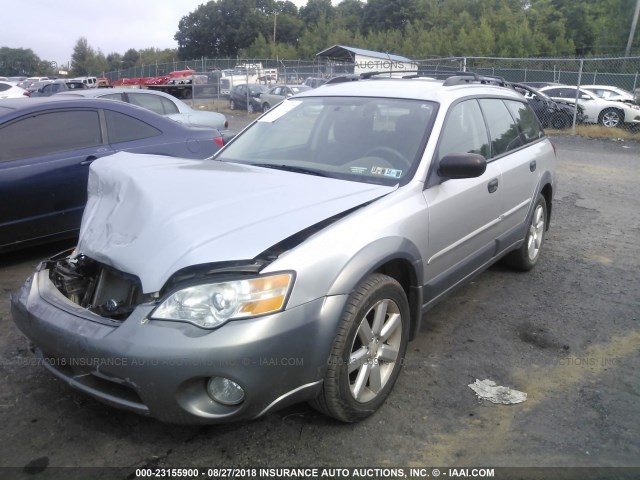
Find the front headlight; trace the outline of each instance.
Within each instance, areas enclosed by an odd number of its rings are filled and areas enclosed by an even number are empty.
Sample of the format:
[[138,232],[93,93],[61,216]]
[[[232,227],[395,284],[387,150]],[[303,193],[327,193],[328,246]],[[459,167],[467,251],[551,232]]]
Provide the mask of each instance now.
[[215,328],[232,319],[250,318],[255,316],[277,312],[283,309],[293,282],[293,273],[281,273],[246,279],[190,286],[174,292],[167,298],[151,313],[150,318],[158,320],[169,320],[189,322],[203,328]]

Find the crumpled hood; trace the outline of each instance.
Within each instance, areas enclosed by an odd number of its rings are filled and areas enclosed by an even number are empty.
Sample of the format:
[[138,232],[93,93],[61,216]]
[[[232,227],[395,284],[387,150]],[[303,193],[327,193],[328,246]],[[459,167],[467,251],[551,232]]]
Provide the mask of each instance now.
[[96,161],[91,165],[88,187],[88,201],[83,218],[77,252],[140,278],[145,293],[158,291],[173,273],[185,267],[205,263],[251,259],[280,241],[318,222],[387,194],[396,188],[333,179],[270,169],[225,163],[213,160],[198,161],[151,155],[139,155],[122,152]]

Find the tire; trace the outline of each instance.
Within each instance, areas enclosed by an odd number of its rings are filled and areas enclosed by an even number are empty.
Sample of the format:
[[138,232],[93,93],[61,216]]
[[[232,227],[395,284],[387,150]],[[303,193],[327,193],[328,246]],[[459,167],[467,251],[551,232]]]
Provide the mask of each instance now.
[[262,111],[265,112],[269,110],[270,108],[270,107],[269,103],[265,102],[262,106]]
[[235,102],[232,100],[230,100],[229,105],[229,109],[231,110],[235,110]]
[[185,89],[183,92],[183,98],[186,99],[191,99],[192,97],[192,90],[190,89]]
[[550,117],[549,121],[549,125],[554,129],[562,130],[567,128],[571,126],[572,120],[565,114],[560,112],[556,112]]
[[545,197],[539,194],[532,214],[529,220],[526,234],[523,243],[519,249],[508,254],[505,258],[507,264],[513,268],[523,271],[531,270],[538,262],[544,241],[547,224],[548,212]]
[[621,111],[614,108],[607,108],[600,113],[599,119],[599,123],[604,126],[608,128],[612,128],[620,126],[623,123],[624,115]]
[[380,274],[371,274],[351,293],[336,333],[321,393],[311,404],[316,409],[334,418],[347,423],[359,421],[373,414],[382,404],[390,393],[401,370],[407,346],[410,318],[408,302],[404,291],[396,279]]

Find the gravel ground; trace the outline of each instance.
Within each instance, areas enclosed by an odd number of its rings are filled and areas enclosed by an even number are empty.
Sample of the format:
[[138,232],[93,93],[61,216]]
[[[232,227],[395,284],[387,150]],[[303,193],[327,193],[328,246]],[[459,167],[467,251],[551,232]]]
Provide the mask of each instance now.
[[[13,473],[38,473],[42,479],[57,466],[118,466],[133,470],[140,467],[237,466],[241,467],[324,466],[640,466],[640,294],[638,270],[640,261],[640,143],[556,137],[559,181],[551,226],[540,263],[531,273],[516,273],[496,265],[429,311],[417,339],[410,343],[405,367],[389,399],[377,414],[357,425],[343,425],[322,416],[305,405],[297,405],[248,423],[201,427],[173,426],[108,407],[72,390],[29,361],[27,343],[10,320],[8,296],[30,273],[40,259],[66,247],[60,243],[0,257],[0,461],[1,467],[18,467]],[[477,399],[467,385],[486,378],[529,394],[526,402],[516,405],[497,405]],[[229,116],[232,130],[246,123],[240,116]]]

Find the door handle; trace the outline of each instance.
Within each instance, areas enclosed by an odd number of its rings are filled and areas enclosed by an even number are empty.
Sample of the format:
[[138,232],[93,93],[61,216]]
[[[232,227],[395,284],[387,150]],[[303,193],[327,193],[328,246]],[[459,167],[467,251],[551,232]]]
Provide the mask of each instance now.
[[499,180],[496,178],[489,182],[487,186],[489,193],[494,193],[498,188]]
[[80,165],[85,166],[90,165],[93,161],[97,160],[97,157],[92,155],[90,156],[88,156],[84,161],[80,162]]
[[530,162],[529,167],[531,172],[534,172],[536,169],[537,165],[535,160],[534,160]]

